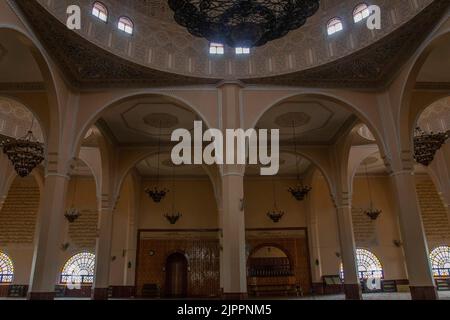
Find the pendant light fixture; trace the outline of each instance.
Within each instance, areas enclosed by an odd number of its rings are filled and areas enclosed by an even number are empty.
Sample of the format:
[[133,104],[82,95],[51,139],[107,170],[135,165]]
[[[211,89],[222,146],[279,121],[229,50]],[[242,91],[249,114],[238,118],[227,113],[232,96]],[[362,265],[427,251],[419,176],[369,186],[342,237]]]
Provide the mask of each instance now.
[[175,225],[182,216],[183,215],[175,211],[175,190],[174,171],[174,166],[172,169],[172,209],[170,213],[168,213],[164,214],[164,217],[168,220],[171,225]]
[[64,215],[68,221],[70,223],[74,223],[81,215],[81,213],[79,209],[75,207],[75,200],[77,189],[77,179],[76,177],[75,179],[73,174],[72,177],[73,179],[74,177],[74,189],[72,194],[72,198],[70,207],[65,211]]
[[373,203],[371,185],[370,180],[368,175],[367,164],[366,162],[365,165],[365,171],[367,183],[368,191],[369,192],[370,206],[367,210],[364,211],[365,213],[370,219],[376,221],[379,216],[382,212],[383,211],[375,208],[374,209]]
[[294,149],[296,160],[297,185],[294,187],[289,188],[288,190],[297,201],[303,201],[312,189],[310,186],[304,186],[302,181],[300,177],[300,156],[298,155],[297,148],[297,143],[295,125],[295,121],[293,121],[292,124],[293,131]]
[[33,117],[31,126],[26,135],[19,139],[8,139],[2,142],[0,146],[2,147],[4,153],[9,159],[18,175],[23,178],[29,176],[34,169],[44,161],[44,149],[43,144],[40,143],[34,135],[32,130],[34,125],[34,115]]
[[282,218],[285,214],[285,212],[278,209],[277,203],[276,192],[275,182],[274,178],[272,178],[272,182],[273,194],[274,205],[273,210],[269,211],[267,214],[267,215],[274,223],[278,223]]
[[159,129],[158,144],[157,165],[157,178],[156,184],[152,189],[150,188],[145,189],[145,191],[152,200],[156,203],[160,203],[165,197],[169,191],[170,190],[168,190],[164,188],[160,189],[159,187],[160,173],[160,165],[161,143],[161,131],[162,123],[163,122],[159,121]]

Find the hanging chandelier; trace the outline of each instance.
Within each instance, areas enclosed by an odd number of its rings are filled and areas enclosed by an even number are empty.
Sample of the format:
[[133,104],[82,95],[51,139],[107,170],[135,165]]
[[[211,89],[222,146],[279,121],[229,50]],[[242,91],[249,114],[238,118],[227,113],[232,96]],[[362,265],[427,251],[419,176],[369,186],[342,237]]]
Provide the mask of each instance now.
[[293,121],[292,124],[293,130],[294,150],[296,158],[296,167],[297,181],[297,185],[294,187],[290,187],[288,190],[297,201],[303,201],[312,189],[310,186],[304,186],[301,179],[300,178],[300,170],[299,168],[300,158],[297,151],[297,142],[296,138],[295,121]]
[[374,207],[373,204],[372,193],[370,181],[368,174],[367,165],[367,163],[365,163],[365,171],[368,189],[370,201],[370,207],[363,212],[370,218],[370,219],[374,221],[378,219],[378,218],[382,212],[382,210],[380,210]]
[[303,26],[309,17],[313,16],[318,11],[320,4],[320,0],[168,0],[169,6],[174,12],[175,22],[184,27],[194,36],[205,38],[211,42],[226,44],[231,47],[256,47],[264,45],[268,42],[281,38],[290,32]]
[[278,209],[277,204],[276,194],[275,183],[274,179],[272,179],[273,195],[274,204],[274,208],[267,213],[267,215],[274,223],[278,223],[283,217],[285,214],[285,212]]
[[172,209],[170,213],[168,213],[164,214],[164,217],[168,220],[171,225],[175,225],[182,216],[182,214],[178,212],[175,211],[175,191],[174,172],[174,166],[172,169]]
[[74,223],[81,215],[80,210],[74,207],[72,207],[66,210],[64,215],[66,219],[67,219],[69,223]]
[[[44,149],[43,144],[39,143],[30,128],[25,136],[19,139],[8,139],[2,142],[1,146],[4,152],[12,163],[17,174],[22,178],[26,177],[39,165],[44,161]],[[31,128],[33,127],[33,121]]]
[[419,127],[415,128],[414,145],[414,159],[419,163],[425,166],[429,166],[434,159],[436,152],[439,150],[449,137],[448,133],[442,133],[444,132],[436,133],[432,132],[428,133],[424,131]]
[[168,189],[162,188],[162,189],[159,187],[160,165],[161,141],[161,130],[162,124],[160,120],[159,125],[159,131],[158,144],[157,165],[157,178],[156,185],[152,188],[146,188],[145,191],[152,200],[156,203],[160,203],[165,197],[169,191]]
[[74,189],[72,194],[71,207],[66,210],[64,214],[65,218],[67,219],[69,223],[74,223],[81,215],[81,213],[79,209],[75,207],[75,200],[77,189],[77,180],[75,177],[74,182]]

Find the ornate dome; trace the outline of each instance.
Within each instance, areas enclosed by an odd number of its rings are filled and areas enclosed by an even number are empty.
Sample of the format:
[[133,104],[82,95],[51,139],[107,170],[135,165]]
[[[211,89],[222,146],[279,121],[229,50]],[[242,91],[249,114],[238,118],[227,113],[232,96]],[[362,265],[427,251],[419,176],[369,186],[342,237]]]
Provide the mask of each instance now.
[[[341,61],[347,56],[364,51],[379,50],[370,46],[387,40],[391,34],[396,33],[401,37],[411,33],[411,29],[418,33],[423,29],[431,27],[424,19],[436,21],[436,12],[442,12],[442,8],[435,8],[442,5],[431,0],[415,1],[400,1],[378,0],[372,2],[382,8],[382,30],[369,30],[365,23],[354,23],[353,10],[361,1],[321,0],[319,11],[308,19],[307,23],[299,29],[289,32],[286,36],[260,47],[252,49],[249,55],[239,56],[227,47],[223,56],[213,56],[209,54],[209,44],[207,40],[193,36],[184,28],[175,22],[173,11],[169,8],[167,0],[107,0],[101,1],[108,10],[109,18],[107,24],[91,15],[93,2],[89,0],[75,1],[82,6],[82,29],[76,32],[85,40],[106,51],[133,63],[154,70],[193,78],[239,80],[251,83],[272,83],[271,78],[292,74],[300,85],[303,71],[314,72],[305,77],[321,79],[325,78],[318,68],[325,65],[330,66],[336,61]],[[352,77],[356,79],[370,76],[375,79],[384,76],[382,68],[377,65],[380,61],[372,61],[368,58],[354,62],[349,66]],[[63,24],[67,18],[67,6],[75,3],[71,0],[38,0],[36,1]],[[117,30],[117,22],[120,17],[129,17],[133,22],[134,26],[133,35],[128,35]],[[330,36],[327,32],[327,22],[338,16],[343,25],[343,31]],[[407,51],[405,46],[409,46],[412,39],[397,40],[397,44],[384,52],[385,55]],[[34,15],[35,24],[44,24],[28,3],[21,8],[29,15]],[[426,17],[407,28],[408,22],[426,10]],[[276,79],[278,84],[288,84],[292,82],[292,77]],[[379,55],[381,62],[392,57]],[[435,6],[434,11],[429,8]]]

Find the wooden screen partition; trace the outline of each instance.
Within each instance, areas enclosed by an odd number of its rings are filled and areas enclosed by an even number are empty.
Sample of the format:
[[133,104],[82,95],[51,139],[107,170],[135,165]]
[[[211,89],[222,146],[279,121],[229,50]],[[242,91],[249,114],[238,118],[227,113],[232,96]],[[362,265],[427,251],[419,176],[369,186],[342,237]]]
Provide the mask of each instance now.
[[[252,254],[261,248],[266,247],[274,247],[279,249],[285,254],[285,258],[278,257],[271,261],[266,259],[266,263],[278,263],[277,268],[271,266],[272,270],[268,270],[259,275],[257,274],[252,274],[250,269],[248,279],[249,293],[257,295],[263,293],[258,291],[264,291],[267,289],[266,295],[293,295],[310,294],[312,287],[312,278],[311,274],[307,230],[303,228],[287,228],[283,229],[247,229],[247,242],[249,258],[247,265],[250,267],[252,262],[258,263],[258,260],[251,261]],[[289,268],[290,272],[286,269]],[[260,263],[265,261],[259,261]]]
[[187,297],[217,297],[220,293],[220,250],[218,236],[218,230],[180,230],[176,231],[152,230],[142,230],[139,232],[136,276],[137,296],[143,297],[143,286],[158,288],[159,295],[162,297],[171,295],[170,289],[166,287],[167,283],[173,283],[174,279],[170,280],[167,273],[172,271],[166,269],[171,258],[176,254],[182,255],[186,258],[187,264]]
[[[152,298],[170,296],[171,292],[165,285],[172,285],[174,281],[166,279],[173,270],[165,270],[170,263],[170,259],[174,254],[183,255],[187,262],[187,297],[213,298],[220,295],[220,251],[219,236],[220,230],[216,229],[206,230],[139,230],[138,235],[137,265],[136,272],[136,293],[138,297]],[[267,245],[276,247],[286,253],[286,258],[280,260],[280,268],[273,274],[248,278],[249,285],[271,287],[282,286],[286,289],[270,292],[276,295],[310,294],[311,290],[311,276],[307,232],[305,228],[290,228],[286,229],[250,229],[246,230],[247,244],[247,255],[251,256],[252,251]],[[284,272],[287,264],[292,272]],[[180,282],[182,278],[174,280]]]

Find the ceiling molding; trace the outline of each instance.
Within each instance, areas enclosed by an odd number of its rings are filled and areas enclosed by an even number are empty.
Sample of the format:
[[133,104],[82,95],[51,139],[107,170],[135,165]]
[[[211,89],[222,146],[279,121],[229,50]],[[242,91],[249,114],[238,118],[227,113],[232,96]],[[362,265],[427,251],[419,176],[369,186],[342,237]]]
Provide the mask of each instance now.
[[422,90],[441,91],[450,91],[450,82],[417,82],[415,88],[415,90]]
[[44,83],[40,82],[8,82],[0,82],[0,92],[25,92],[29,91],[38,92],[43,92],[46,90],[45,85]]

